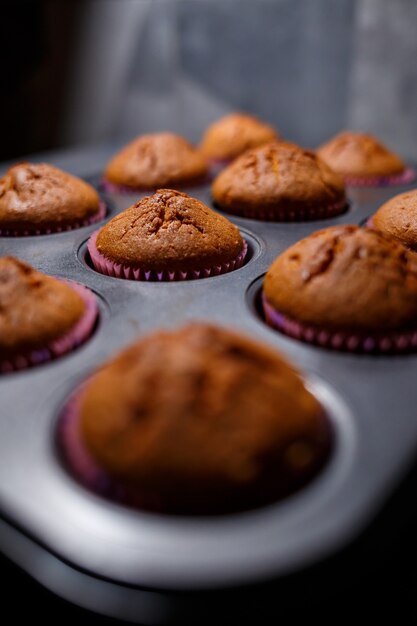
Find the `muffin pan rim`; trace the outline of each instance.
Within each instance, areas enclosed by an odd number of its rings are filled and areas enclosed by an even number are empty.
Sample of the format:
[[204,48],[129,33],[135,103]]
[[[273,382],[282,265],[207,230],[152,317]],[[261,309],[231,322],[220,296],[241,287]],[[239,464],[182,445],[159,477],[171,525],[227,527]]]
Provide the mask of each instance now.
[[[64,531],[60,539],[38,536],[37,540],[58,557],[93,574],[98,574],[94,567],[90,570],[84,554],[90,552],[90,557],[97,558],[88,541],[78,556],[82,557],[76,562],[72,557],[73,547],[67,547],[74,518],[66,502],[79,511],[86,507],[90,535],[89,540],[95,539],[99,548],[103,545],[134,553],[130,561],[130,576],[118,581],[124,584],[150,584],[158,587],[181,588],[201,588],[215,584],[232,584],[238,582],[248,582],[252,579],[256,562],[260,560],[258,576],[267,575],[262,563],[271,552],[270,546],[265,546],[266,555],[258,555],[258,546],[246,570],[231,560],[233,573],[224,571],[225,552],[239,529],[246,535],[246,542],[257,533],[259,541],[267,529],[274,535],[277,522],[285,515],[291,519],[296,509],[304,508],[306,496],[310,498],[313,510],[319,505],[320,493],[324,481],[334,483],[333,490],[337,492],[337,483],[343,484],[349,469],[354,461],[357,436],[351,412],[343,398],[330,383],[311,373],[304,372],[306,384],[321,401],[329,417],[336,444],[325,467],[302,488],[290,496],[264,507],[239,513],[206,517],[166,516],[128,508],[93,494],[72,478],[58,457],[54,435],[60,411],[68,398],[88,376],[87,372],[74,374],[72,380],[63,382],[48,395],[45,402],[55,408],[53,417],[48,426],[48,448],[39,459],[41,472],[47,471],[52,458],[56,473],[54,477],[55,487],[61,483],[61,493],[53,489],[54,498],[49,497],[51,506],[50,513]],[[217,542],[222,538],[223,548],[217,551],[217,557],[213,563],[213,551],[207,550],[197,561],[195,553],[187,555],[186,546],[191,536],[195,544]],[[136,559],[147,560],[152,573],[142,580],[135,565]],[[112,568],[102,563],[100,575],[117,582],[119,577],[111,575]],[[161,539],[173,534],[178,536],[165,540],[163,549],[157,554],[157,547]],[[173,558],[171,563],[176,571],[167,571],[167,549]],[[23,533],[36,538],[36,534],[17,521]],[[110,529],[116,529],[123,519],[123,539]],[[186,557],[182,564],[177,551],[177,545],[180,537],[184,545],[178,553]],[[119,576],[127,565],[124,553],[124,563],[118,558]],[[38,415],[46,406],[42,401],[34,415]],[[94,520],[101,512],[106,514],[96,524]],[[108,532],[99,531],[102,521]],[[60,501],[65,506],[61,510],[55,506]],[[275,570],[276,555],[270,569]],[[321,497],[327,500],[330,494],[325,493]],[[59,550],[59,543],[67,548]],[[233,545],[230,556],[233,561]],[[130,540],[125,539],[129,531]],[[150,538],[154,545],[149,547]],[[78,530],[83,528],[82,522]]]

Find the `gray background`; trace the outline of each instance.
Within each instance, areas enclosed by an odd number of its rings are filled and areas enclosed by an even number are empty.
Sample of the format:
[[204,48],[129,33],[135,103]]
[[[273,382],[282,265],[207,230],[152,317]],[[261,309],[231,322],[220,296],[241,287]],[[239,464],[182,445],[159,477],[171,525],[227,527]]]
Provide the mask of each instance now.
[[84,2],[76,33],[76,43],[68,81],[60,141],[63,146],[93,143],[113,139],[123,141],[143,132],[172,129],[196,141],[207,124],[230,110],[240,109],[255,113],[276,126],[286,138],[313,147],[343,128],[372,131],[405,157],[417,160],[417,124],[417,2],[412,0],[90,0]]

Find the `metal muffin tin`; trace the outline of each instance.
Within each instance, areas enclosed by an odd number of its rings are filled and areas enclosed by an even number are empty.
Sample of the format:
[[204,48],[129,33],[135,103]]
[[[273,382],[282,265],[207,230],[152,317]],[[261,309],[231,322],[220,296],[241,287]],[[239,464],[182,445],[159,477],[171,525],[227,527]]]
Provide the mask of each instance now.
[[[300,343],[264,325],[256,304],[265,271],[276,256],[294,242],[316,230],[339,223],[360,223],[385,200],[406,188],[392,187],[372,190],[350,190],[351,209],[343,215],[329,220],[294,223],[271,223],[226,216],[240,228],[249,245],[249,258],[242,268],[225,275],[191,281],[167,283],[145,283],[106,277],[94,271],[86,260],[86,242],[90,234],[112,216],[138,199],[138,195],[101,194],[109,205],[108,216],[100,224],[61,234],[0,239],[0,255],[13,255],[52,275],[76,280],[95,291],[100,305],[100,320],[94,336],[77,350],[51,363],[0,378],[0,549],[50,589],[79,605],[118,618],[149,624],[168,622],[179,607],[190,607],[199,593],[212,589],[225,590],[274,580],[278,586],[284,575],[303,569],[348,545],[370,522],[399,483],[410,464],[417,445],[416,389],[417,355],[391,356],[368,356],[334,352]],[[333,424],[336,442],[329,462],[316,478],[297,493],[264,508],[231,515],[200,518],[165,516],[124,508],[82,488],[66,471],[57,452],[55,433],[57,416],[69,395],[93,370],[141,334],[164,327],[176,327],[191,319],[205,319],[236,329],[277,349],[303,372],[307,384],[324,405]],[[211,205],[209,186],[190,189],[189,193]]]

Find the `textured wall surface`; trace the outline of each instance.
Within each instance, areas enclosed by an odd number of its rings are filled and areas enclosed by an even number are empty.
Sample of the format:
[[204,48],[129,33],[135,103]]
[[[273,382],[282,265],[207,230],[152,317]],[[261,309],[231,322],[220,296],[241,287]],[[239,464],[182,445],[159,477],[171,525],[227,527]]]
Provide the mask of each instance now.
[[273,122],[290,138],[313,145],[340,127],[346,115],[347,99],[347,77],[350,71],[351,49],[351,36],[354,4],[349,0],[332,1],[318,0],[307,2],[288,0],[243,1],[239,3],[228,0],[222,3],[199,2],[179,4],[179,26],[182,66],[190,77],[233,108],[239,107],[252,111]]
[[[86,19],[80,31],[80,54],[74,68],[66,138],[73,143],[116,137],[125,138],[147,131],[171,129],[197,140],[206,125],[227,111],[238,109],[251,111],[277,126],[284,136],[307,146],[315,146],[342,128],[364,129],[377,134],[405,156],[417,160],[417,39],[414,34],[417,23],[417,2],[412,0],[195,0],[93,0],[86,3]],[[104,52],[97,54],[96,40]]]
[[354,54],[352,64],[352,74],[348,122],[352,127],[364,129],[369,128],[402,153],[417,161],[417,0],[359,0],[357,9]]

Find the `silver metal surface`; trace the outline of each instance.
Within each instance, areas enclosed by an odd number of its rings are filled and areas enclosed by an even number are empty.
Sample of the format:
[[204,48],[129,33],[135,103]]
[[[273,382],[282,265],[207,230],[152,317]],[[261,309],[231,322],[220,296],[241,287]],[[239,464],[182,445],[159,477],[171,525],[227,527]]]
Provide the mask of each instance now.
[[[30,540],[42,550],[94,579],[104,579],[121,590],[130,587],[188,591],[260,582],[303,568],[346,545],[366,526],[398,484],[417,448],[416,389],[417,355],[393,356],[368,356],[331,352],[289,339],[263,324],[254,304],[265,272],[275,257],[289,245],[317,229],[339,223],[361,223],[383,200],[404,190],[398,187],[382,189],[351,192],[351,210],[338,218],[325,221],[287,224],[267,223],[231,217],[249,243],[250,259],[241,269],[221,276],[178,283],[147,283],[115,279],[98,274],[86,263],[85,242],[97,226],[55,235],[0,239],[0,255],[13,254],[49,274],[76,280],[90,287],[99,297],[101,317],[97,332],[83,347],[52,363],[0,378],[0,515],[24,541]],[[55,429],[58,412],[74,388],[99,365],[139,335],[160,327],[175,327],[191,319],[206,319],[237,329],[280,350],[304,375],[307,383],[327,409],[335,431],[335,447],[329,463],[316,479],[297,493],[277,503],[253,511],[226,516],[199,518],[163,516],[124,508],[85,490],[66,473],[55,448]],[[103,600],[103,613],[132,618],[115,592]],[[137,195],[112,195],[108,218],[137,200]],[[7,532],[0,532],[0,548],[19,563],[18,549],[8,542]],[[210,205],[209,187],[201,187],[189,191]],[[85,606],[82,594],[73,586],[67,597]],[[24,568],[36,576],[36,562],[20,558]],[[54,589],[53,576],[43,574],[43,583]]]

